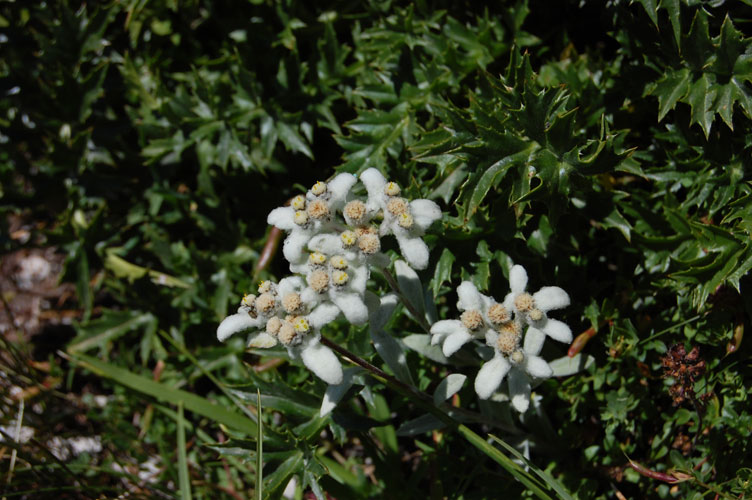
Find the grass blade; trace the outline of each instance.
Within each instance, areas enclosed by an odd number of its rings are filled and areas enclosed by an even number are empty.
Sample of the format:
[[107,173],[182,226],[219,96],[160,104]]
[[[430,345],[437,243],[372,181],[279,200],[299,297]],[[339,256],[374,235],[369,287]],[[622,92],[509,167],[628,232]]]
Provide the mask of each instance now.
[[191,500],[191,496],[189,476],[186,454],[185,431],[184,410],[182,400],[178,404],[177,432],[178,462],[178,467],[180,490],[182,500]]
[[489,433],[490,437],[518,459],[522,461],[550,487],[564,500],[575,500],[558,481],[549,474],[536,466],[526,458],[517,450],[499,438]]
[[256,422],[244,416],[229,410],[223,406],[216,404],[189,392],[173,388],[86,355],[79,353],[71,354],[71,359],[81,366],[90,370],[104,377],[109,378],[131,389],[156,398],[162,401],[174,404],[183,403],[186,409],[251,436],[256,435],[258,431]]
[[263,463],[263,427],[261,415],[261,399],[260,390],[257,388],[257,421],[258,427],[256,449],[256,500],[263,500],[263,475],[262,471]]

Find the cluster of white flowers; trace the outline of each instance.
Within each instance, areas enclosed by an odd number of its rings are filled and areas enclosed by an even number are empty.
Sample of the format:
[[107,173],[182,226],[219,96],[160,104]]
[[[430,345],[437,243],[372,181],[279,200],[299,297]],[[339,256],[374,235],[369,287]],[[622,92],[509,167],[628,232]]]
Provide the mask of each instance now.
[[342,313],[352,324],[363,324],[368,320],[369,310],[364,299],[371,266],[385,267],[390,261],[381,251],[381,238],[390,234],[395,236],[404,259],[415,269],[426,269],[430,253],[422,237],[426,229],[441,216],[441,210],[434,202],[423,199],[409,201],[401,196],[400,185],[386,180],[378,170],[371,168],[361,174],[360,179],[367,192],[367,199],[358,199],[352,192],[357,180],[355,175],[344,173],[327,182],[318,182],[304,195],[298,195],[286,206],[274,209],[268,216],[268,223],[288,232],[283,245],[283,254],[289,263],[293,276],[282,279],[279,283],[264,282],[259,286],[258,295],[245,295],[236,314],[226,317],[218,327],[217,336],[220,342],[237,333],[251,332],[248,341],[250,347],[263,348],[283,344],[293,358],[298,358],[321,379],[330,384],[340,384],[343,379],[342,367],[334,353],[320,342],[320,329]]
[[552,368],[539,355],[546,336],[565,343],[572,342],[572,332],[566,324],[548,317],[548,311],[565,307],[570,303],[569,297],[563,289],[554,286],[544,287],[532,295],[526,291],[528,276],[523,266],[515,265],[510,272],[510,292],[500,304],[491,297],[480,294],[475,285],[468,281],[463,282],[457,289],[459,300],[457,306],[462,313],[459,320],[445,320],[436,322],[431,328],[433,344],[441,343],[444,354],[449,357],[467,343],[476,339],[485,341],[494,351],[493,357],[482,366],[475,379],[475,390],[480,398],[486,399],[492,396],[507,375],[509,394],[513,408],[525,413],[529,405],[531,389],[531,377],[542,379],[552,376]]

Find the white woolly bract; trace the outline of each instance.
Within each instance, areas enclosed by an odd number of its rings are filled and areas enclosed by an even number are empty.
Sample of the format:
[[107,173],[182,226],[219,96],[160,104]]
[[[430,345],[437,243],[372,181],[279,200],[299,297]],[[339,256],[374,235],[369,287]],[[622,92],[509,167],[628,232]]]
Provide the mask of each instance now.
[[237,333],[260,327],[260,318],[253,318],[246,312],[240,312],[226,317],[220,324],[217,329],[217,337],[219,341],[224,341],[231,336]]
[[321,344],[318,337],[307,339],[306,340],[299,352],[300,357],[306,367],[310,369],[313,373],[324,381],[329,384],[336,385],[341,383],[343,379],[343,374],[341,365],[338,359],[331,349]]
[[399,234],[403,232],[401,231],[395,235],[399,245],[401,254],[410,266],[418,270],[422,270],[427,268],[429,261],[429,251],[427,246],[420,236],[413,236],[406,232],[408,234]]
[[497,354],[494,358],[484,364],[479,371],[476,377],[474,385],[476,392],[481,399],[487,399],[495,392],[510,369],[512,365],[502,356]]
[[570,299],[567,293],[562,288],[554,286],[547,286],[542,288],[532,296],[535,301],[536,307],[545,312],[556,309],[564,308],[570,304]]
[[435,202],[425,199],[417,199],[410,202],[409,204],[414,223],[421,231],[425,231],[433,222],[441,218],[441,209]]

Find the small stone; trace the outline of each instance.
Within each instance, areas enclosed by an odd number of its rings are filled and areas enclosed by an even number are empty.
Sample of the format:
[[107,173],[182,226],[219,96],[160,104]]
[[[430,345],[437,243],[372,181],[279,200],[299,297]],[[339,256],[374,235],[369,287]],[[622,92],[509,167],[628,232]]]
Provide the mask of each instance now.
[[329,280],[329,276],[326,271],[322,270],[317,270],[310,274],[308,280],[308,284],[315,292],[320,293],[324,292],[328,288]]
[[474,331],[479,329],[483,324],[483,318],[481,313],[477,310],[469,310],[462,313],[460,319],[463,325],[470,330]]

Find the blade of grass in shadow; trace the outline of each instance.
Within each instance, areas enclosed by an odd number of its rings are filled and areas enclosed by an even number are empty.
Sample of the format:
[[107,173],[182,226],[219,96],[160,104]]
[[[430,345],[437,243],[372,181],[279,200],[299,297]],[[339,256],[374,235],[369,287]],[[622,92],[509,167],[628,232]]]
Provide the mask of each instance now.
[[101,361],[95,358],[79,353],[67,355],[60,353],[70,360],[104,377],[109,378],[131,389],[172,404],[177,404],[182,401],[187,409],[233,429],[243,432],[249,436],[255,436],[258,430],[256,422],[244,416],[229,410],[223,406],[216,404],[189,392],[174,388]]
[[160,336],[166,340],[182,354],[188,358],[202,373],[214,383],[216,387],[220,389],[226,396],[232,400],[235,405],[239,408],[251,419],[255,421],[256,417],[235,395],[210,372],[204,368],[192,354],[186,350],[184,346],[183,346],[165,332],[159,329]]
[[260,390],[257,388],[257,417],[258,429],[256,445],[256,500],[263,500],[263,476],[262,472],[263,462],[263,425],[261,415],[261,399]]
[[182,500],[191,500],[191,496],[189,476],[186,454],[185,429],[183,402],[181,400],[178,404],[177,432],[178,462],[178,467],[180,490]]
[[549,474],[536,466],[517,450],[493,434],[489,434],[489,437],[499,444],[516,458],[521,461],[535,473],[564,500],[574,500],[574,498],[568,493],[563,485]]

